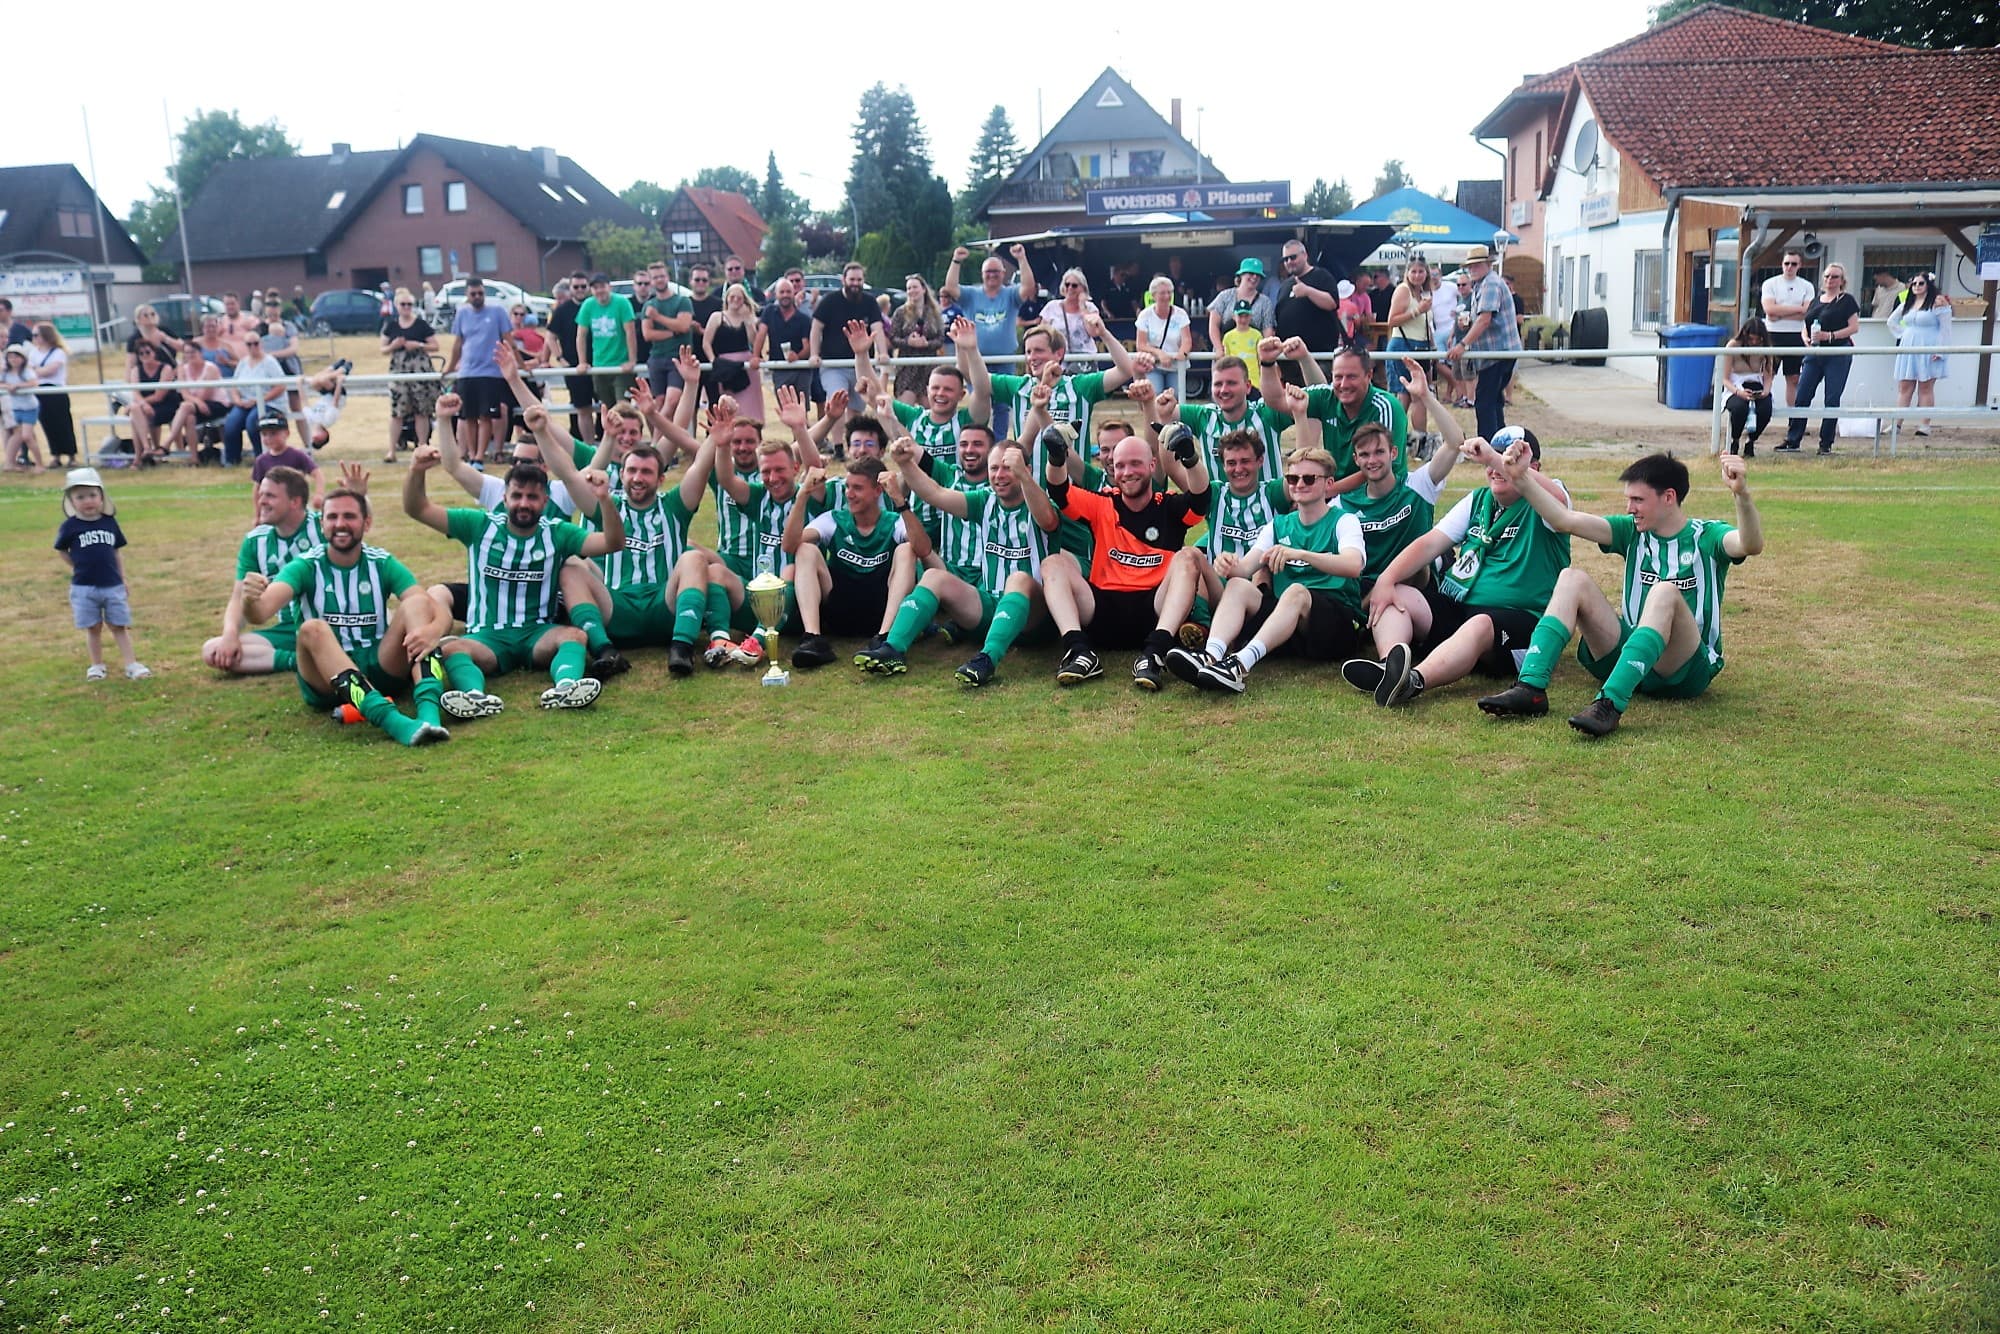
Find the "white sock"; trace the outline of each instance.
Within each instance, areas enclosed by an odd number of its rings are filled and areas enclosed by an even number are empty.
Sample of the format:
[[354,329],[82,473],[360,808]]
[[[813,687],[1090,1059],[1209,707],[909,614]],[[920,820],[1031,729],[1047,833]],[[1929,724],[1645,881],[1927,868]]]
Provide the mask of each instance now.
[[1214,660],[1219,661],[1228,654],[1228,647],[1226,642],[1218,638],[1210,637],[1206,643],[1205,650],[1209,657]]
[[1251,669],[1269,653],[1269,649],[1264,645],[1260,638],[1253,638],[1236,656],[1246,672]]

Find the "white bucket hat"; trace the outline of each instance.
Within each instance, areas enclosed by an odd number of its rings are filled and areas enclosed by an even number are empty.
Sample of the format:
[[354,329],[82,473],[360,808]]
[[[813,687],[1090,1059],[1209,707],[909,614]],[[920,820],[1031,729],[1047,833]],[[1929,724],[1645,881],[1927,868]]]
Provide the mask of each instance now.
[[66,475],[63,502],[64,514],[69,517],[78,517],[70,495],[73,490],[80,487],[95,487],[104,493],[103,515],[115,515],[115,508],[104,486],[99,472],[93,467],[83,467],[69,470]]

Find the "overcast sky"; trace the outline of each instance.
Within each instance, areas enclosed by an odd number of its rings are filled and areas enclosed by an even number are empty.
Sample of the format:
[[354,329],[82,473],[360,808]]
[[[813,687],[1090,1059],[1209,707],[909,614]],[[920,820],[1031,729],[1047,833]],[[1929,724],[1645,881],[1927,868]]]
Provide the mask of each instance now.
[[[858,96],[875,81],[908,86],[927,132],[936,169],[959,190],[982,119],[996,102],[1007,108],[1024,150],[1082,94],[1108,63],[1163,114],[1181,97],[1185,130],[1233,181],[1290,179],[1301,196],[1315,177],[1346,178],[1361,201],[1385,158],[1400,157],[1420,187],[1437,193],[1462,178],[1497,178],[1501,160],[1469,138],[1469,129],[1525,75],[1549,70],[1638,33],[1646,23],[1646,0],[1564,6],[1559,24],[1538,22],[1527,12],[1456,0],[1411,7],[1230,6],[1158,0],[1120,16],[1041,6],[1026,23],[974,6],[975,21],[953,29],[939,23],[944,7],[887,0],[856,11],[780,0],[718,11],[609,4],[537,10],[443,8],[437,21],[411,23],[407,6],[357,0],[352,4],[207,12],[199,26],[161,20],[107,42],[60,5],[27,5],[9,21],[13,45],[53,72],[72,51],[79,74],[39,85],[29,132],[0,136],[0,165],[71,161],[90,175],[83,128],[87,109],[101,197],[119,215],[164,177],[169,155],[163,97],[176,129],[197,109],[231,109],[252,123],[275,118],[308,155],[342,139],[358,149],[392,148],[420,131],[496,143],[555,146],[616,191],[641,178],[670,185],[708,165],[736,165],[759,175],[772,148],[789,185],[824,209],[841,206]],[[668,16],[699,13],[710,35],[696,59]],[[782,50],[793,87],[774,85],[763,52]],[[613,61],[629,91],[612,99],[605,61]],[[234,75],[215,64],[223,53],[239,59]],[[1021,59],[1024,35],[1042,54]]]

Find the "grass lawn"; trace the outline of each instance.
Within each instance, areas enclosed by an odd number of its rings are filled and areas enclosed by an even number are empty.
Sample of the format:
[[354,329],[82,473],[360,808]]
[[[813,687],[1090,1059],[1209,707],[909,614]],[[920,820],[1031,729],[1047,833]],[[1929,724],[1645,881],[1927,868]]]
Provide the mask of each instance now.
[[[1573,661],[1557,676],[1551,721],[1497,725],[1457,686],[1389,715],[1321,671],[1273,663],[1242,699],[1132,692],[1122,677],[1058,692],[1046,649],[1010,657],[1000,688],[969,694],[948,679],[954,651],[922,645],[899,682],[835,667],[773,692],[742,671],[671,681],[654,651],[585,713],[539,714],[536,677],[499,678],[510,711],[417,752],[304,713],[289,679],[220,680],[198,664],[250,506],[241,474],[113,475],[148,683],[85,684],[82,636],[67,626],[54,480],[0,484],[0,674],[16,707],[0,735],[0,964],[0,1329],[1158,1328],[1991,1328],[2000,1318],[2000,1046],[1994,974],[2000,905],[1995,674],[2000,463],[1759,463],[1754,475],[1771,549],[1731,577],[1726,672],[1699,703],[1639,703],[1614,739],[1590,745],[1560,723],[1591,694]],[[457,549],[400,516],[394,469],[379,477],[376,539],[429,578],[463,567]],[[1557,459],[1583,504],[1618,509],[1615,458]],[[1693,513],[1728,513],[1712,472],[1698,471]],[[1579,545],[1579,561],[1609,584],[1612,561]]]

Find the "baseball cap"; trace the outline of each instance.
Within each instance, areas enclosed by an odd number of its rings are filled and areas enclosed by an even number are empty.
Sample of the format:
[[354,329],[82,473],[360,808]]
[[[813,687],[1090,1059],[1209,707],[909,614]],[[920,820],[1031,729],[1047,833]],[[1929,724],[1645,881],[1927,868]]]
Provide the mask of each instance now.
[[70,496],[71,491],[80,487],[94,487],[104,492],[103,514],[107,516],[115,514],[115,508],[108,494],[104,489],[100,473],[94,467],[82,467],[69,470],[66,474],[64,487],[63,508],[66,517],[78,517]]
[[1541,457],[1541,447],[1537,438],[1528,427],[1508,425],[1495,432],[1489,443],[1496,452],[1504,453],[1515,443],[1525,440],[1530,445],[1531,458],[1538,461]]
[[267,404],[258,415],[258,430],[274,429],[289,430],[290,420],[283,409],[274,404]]
[[1236,315],[1254,315],[1255,307],[1253,303],[1243,300],[1237,300],[1232,311]]

